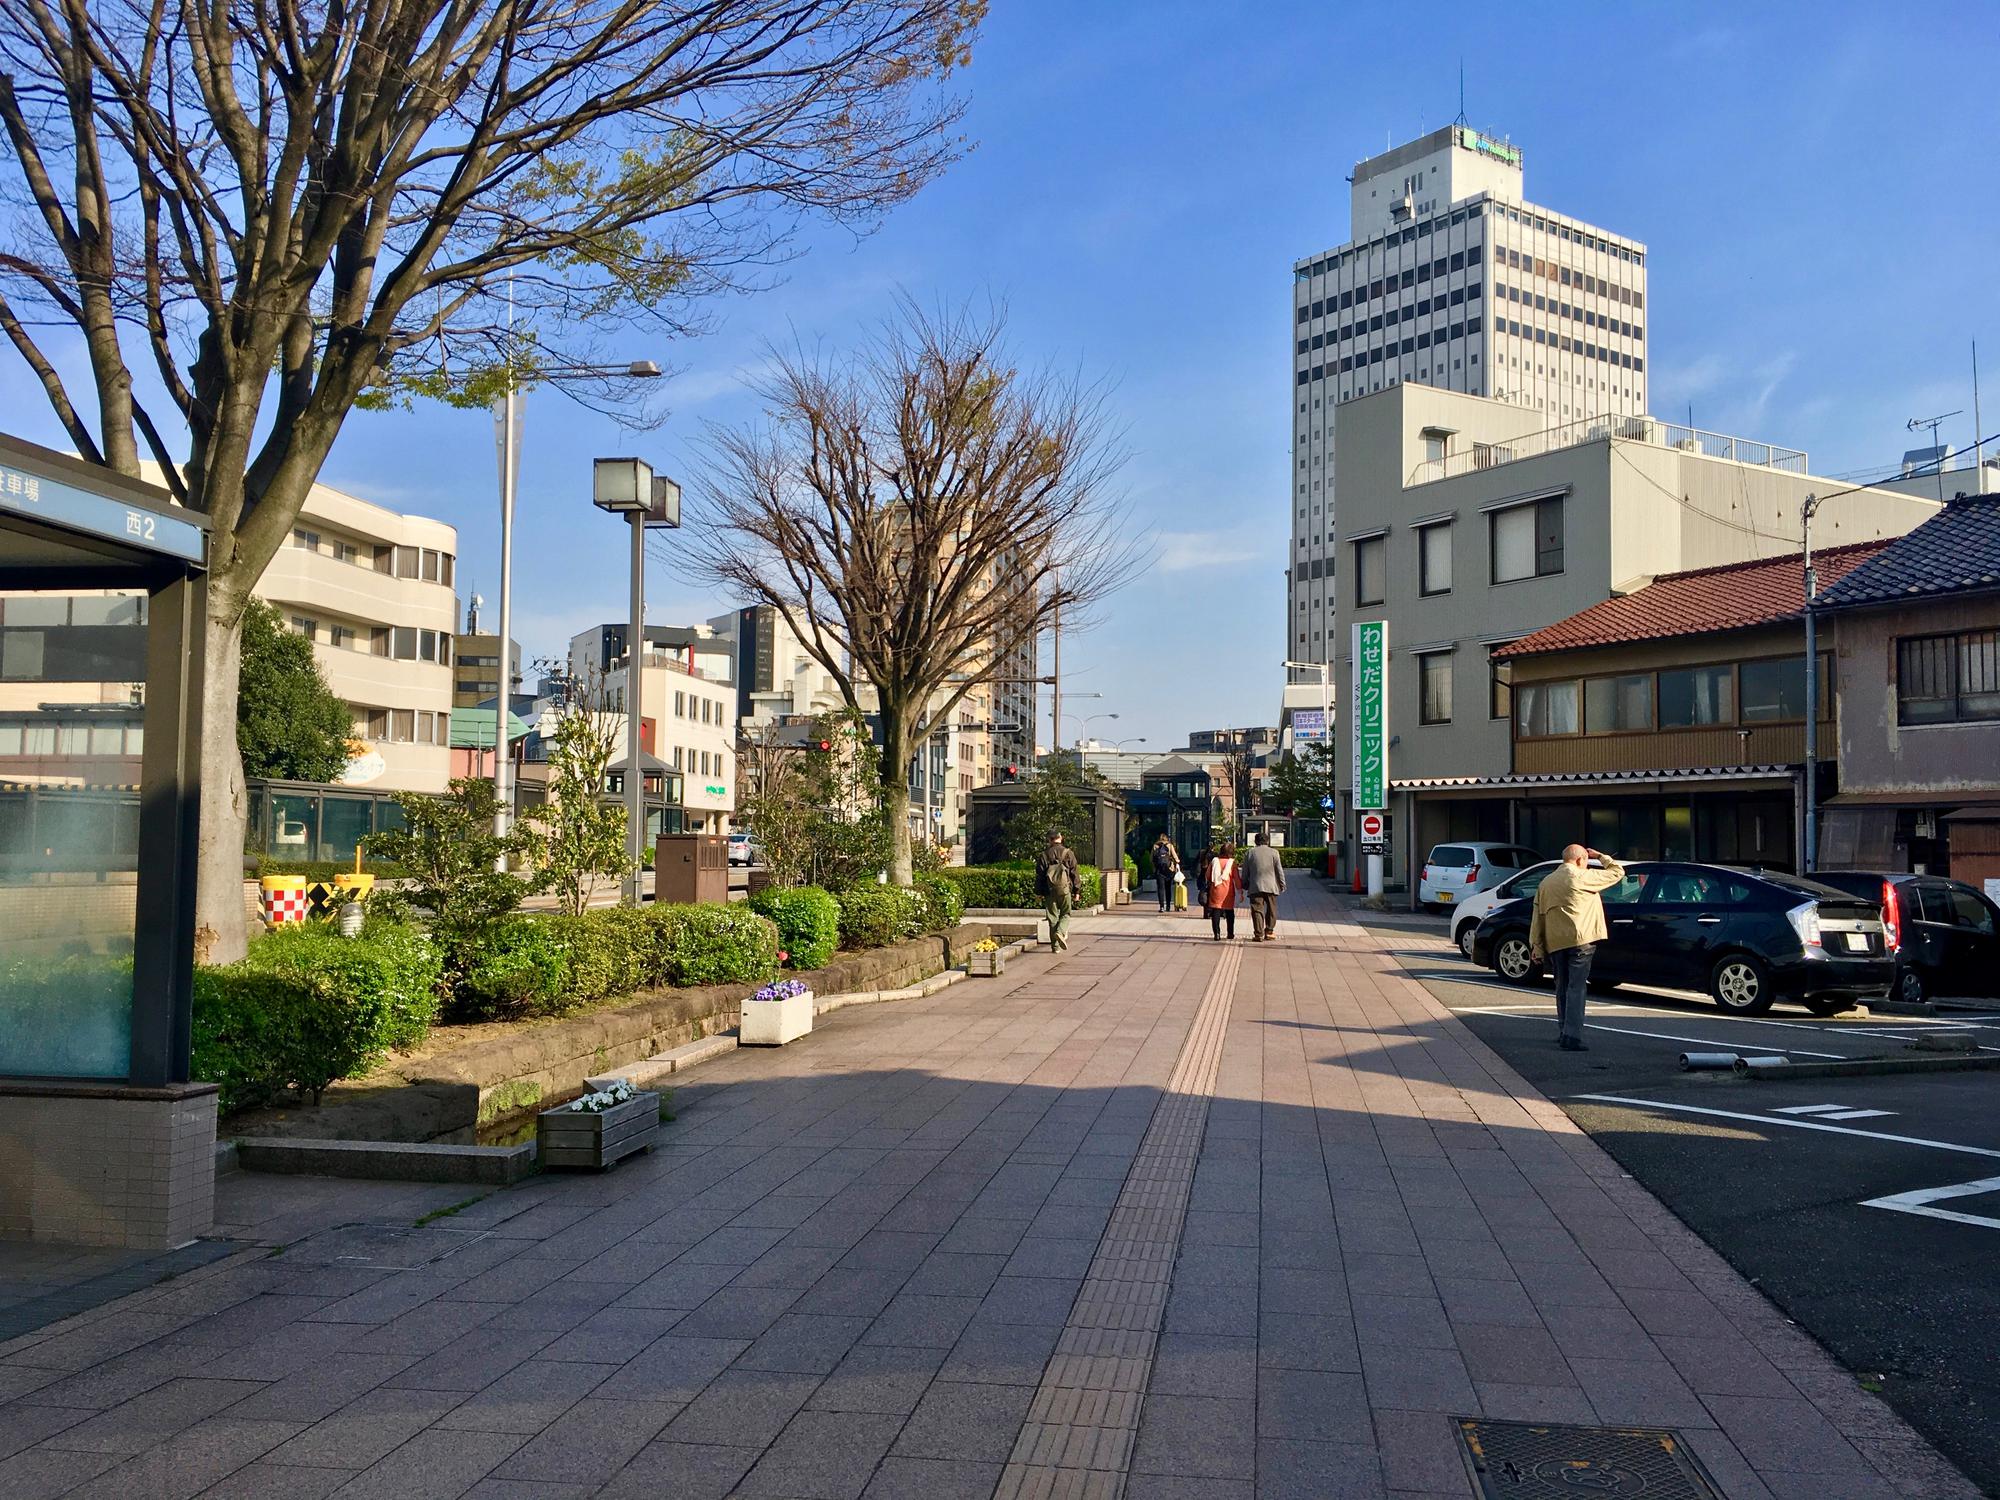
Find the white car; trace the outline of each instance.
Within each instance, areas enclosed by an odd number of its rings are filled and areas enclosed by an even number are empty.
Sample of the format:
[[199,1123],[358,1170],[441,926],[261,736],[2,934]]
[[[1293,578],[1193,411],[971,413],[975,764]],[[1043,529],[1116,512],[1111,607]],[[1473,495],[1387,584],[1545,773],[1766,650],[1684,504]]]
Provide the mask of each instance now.
[[1482,919],[1496,907],[1510,900],[1532,896],[1546,876],[1556,868],[1560,861],[1546,860],[1520,871],[1495,885],[1455,903],[1451,916],[1453,941],[1463,956],[1471,959],[1473,934]]
[[1532,850],[1505,843],[1468,841],[1434,845],[1421,871],[1419,901],[1426,906],[1457,906],[1469,897],[1493,887],[1542,860],[1542,856]]
[[731,865],[752,866],[761,853],[748,832],[738,831],[728,834],[728,858]]

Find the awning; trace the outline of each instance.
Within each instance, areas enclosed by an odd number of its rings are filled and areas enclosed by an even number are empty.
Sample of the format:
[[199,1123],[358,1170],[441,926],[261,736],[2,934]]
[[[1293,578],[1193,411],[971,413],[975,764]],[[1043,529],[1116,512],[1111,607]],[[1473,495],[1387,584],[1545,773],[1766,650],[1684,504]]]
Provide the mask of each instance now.
[[[457,707],[452,710],[450,726],[450,747],[457,748],[490,749],[494,743],[495,715],[491,709]],[[531,732],[530,726],[510,711],[508,718],[507,734],[510,743]]]
[[1488,777],[1422,778],[1390,781],[1392,791],[1426,791],[1525,790],[1574,787],[1632,788],[1636,786],[1694,784],[1776,780],[1788,780],[1796,774],[1795,766],[1776,764],[1729,767],[1710,767],[1582,772],[1516,773]]
[[1929,809],[1977,806],[2000,806],[2000,789],[1982,790],[1977,789],[1959,791],[1845,792],[1826,798],[1823,805],[1827,807],[1855,806],[1904,807]]

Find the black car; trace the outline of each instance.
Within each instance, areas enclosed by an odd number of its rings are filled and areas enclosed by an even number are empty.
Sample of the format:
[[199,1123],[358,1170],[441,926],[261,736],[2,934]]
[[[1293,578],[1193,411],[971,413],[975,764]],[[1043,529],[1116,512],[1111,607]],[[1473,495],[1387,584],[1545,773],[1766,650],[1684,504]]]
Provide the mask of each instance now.
[[1972,885],[1938,876],[1858,871],[1817,872],[1812,878],[1878,904],[1891,950],[1898,962],[1894,993],[1898,999],[1917,1003],[1932,995],[2000,996],[2000,910]]
[[[1625,983],[1706,990],[1725,1011],[1759,1014],[1781,999],[1802,1003],[1815,1014],[1830,1015],[1888,993],[1897,968],[1875,903],[1834,887],[1780,873],[1680,862],[1634,862],[1619,885],[1602,894],[1609,937],[1596,950],[1590,974],[1593,990]],[[1528,938],[1532,898],[1497,907],[1474,933],[1473,958],[1513,983],[1532,984],[1544,969],[1529,959]]]

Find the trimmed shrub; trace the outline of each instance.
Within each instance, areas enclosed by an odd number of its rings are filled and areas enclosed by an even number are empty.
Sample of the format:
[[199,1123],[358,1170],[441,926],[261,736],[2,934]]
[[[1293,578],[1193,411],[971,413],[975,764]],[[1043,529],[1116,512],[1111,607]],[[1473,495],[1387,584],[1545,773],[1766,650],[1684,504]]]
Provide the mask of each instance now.
[[379,1000],[382,1018],[379,1042],[387,1048],[409,1048],[422,1042],[438,1014],[441,955],[436,945],[419,929],[392,921],[371,920],[360,939],[344,938],[332,927],[320,924],[286,925],[253,942],[243,963],[253,969],[293,978],[332,1003],[350,1004],[364,996]]
[[900,941],[906,916],[905,904],[898,889],[880,885],[856,887],[836,893],[839,912],[839,940],[842,948],[852,950],[879,948]]
[[817,970],[830,960],[840,943],[840,906],[832,894],[816,886],[785,888],[771,886],[754,893],[747,903],[752,910],[770,919],[778,929],[778,946],[789,954],[788,965],[795,970]]
[[765,982],[777,972],[778,929],[773,922],[744,906],[712,904],[654,906],[647,912],[663,933],[667,965],[664,982],[677,986]]
[[956,927],[962,919],[965,901],[958,885],[937,872],[917,877],[915,889],[922,894],[927,904],[926,931],[941,931]]
[[193,979],[192,1070],[198,1078],[220,1085],[219,1109],[228,1112],[266,1101],[284,1089],[295,1088],[316,1105],[331,1082],[362,1073],[388,1052],[389,1005],[386,993],[378,989],[347,990],[315,982],[297,971],[257,967],[247,962],[222,967],[198,968]]
[[1326,846],[1298,846],[1286,845],[1279,850],[1282,865],[1287,868],[1300,868],[1318,870],[1324,870],[1327,851]]
[[[1005,865],[983,866],[946,870],[940,876],[956,885],[963,899],[962,909],[1033,910],[1043,908],[1043,898],[1036,894],[1033,866],[1015,862]],[[1085,907],[1099,905],[1103,899],[1103,880],[1101,871],[1091,864],[1079,867],[1083,885],[1076,905]]]
[[518,915],[496,924],[461,980],[460,1006],[471,1014],[483,1017],[523,1014],[554,1014],[560,1010],[569,970],[568,954],[555,929],[553,919]]
[[1125,890],[1130,891],[1135,890],[1140,882],[1139,864],[1136,858],[1128,853],[1123,856],[1122,865],[1124,876]]

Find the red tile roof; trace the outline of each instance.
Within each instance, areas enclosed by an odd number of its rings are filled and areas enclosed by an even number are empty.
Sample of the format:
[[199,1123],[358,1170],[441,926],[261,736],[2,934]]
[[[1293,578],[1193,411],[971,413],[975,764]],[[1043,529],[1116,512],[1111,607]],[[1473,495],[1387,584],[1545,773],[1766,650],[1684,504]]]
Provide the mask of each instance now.
[[[1791,554],[1664,575],[1629,595],[1611,598],[1503,647],[1494,648],[1493,657],[1510,658],[1758,626],[1800,617],[1803,609],[1802,553]],[[1891,545],[1893,539],[1881,539],[1824,549],[1814,553],[1819,585],[1824,590]]]

